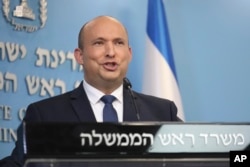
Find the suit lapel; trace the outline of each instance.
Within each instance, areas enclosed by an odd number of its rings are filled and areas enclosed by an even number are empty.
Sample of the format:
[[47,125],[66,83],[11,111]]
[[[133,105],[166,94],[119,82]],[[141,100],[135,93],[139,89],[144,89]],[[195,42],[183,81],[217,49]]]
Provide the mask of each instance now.
[[86,94],[85,89],[84,91],[82,81],[81,83],[77,89],[73,90],[72,94],[71,95],[71,103],[74,109],[74,111],[78,117],[81,122],[96,122],[96,120],[92,109],[89,101]]
[[[79,86],[79,87],[72,91],[71,98],[71,103],[74,109],[74,111],[81,122],[97,122],[95,118],[94,114],[89,101],[86,94],[85,89],[84,91],[82,81],[81,83]],[[123,90],[124,105],[123,116],[123,121],[126,122],[138,121],[136,115],[135,107],[133,105],[132,98],[129,92],[125,87]],[[137,103],[139,102],[134,101]]]

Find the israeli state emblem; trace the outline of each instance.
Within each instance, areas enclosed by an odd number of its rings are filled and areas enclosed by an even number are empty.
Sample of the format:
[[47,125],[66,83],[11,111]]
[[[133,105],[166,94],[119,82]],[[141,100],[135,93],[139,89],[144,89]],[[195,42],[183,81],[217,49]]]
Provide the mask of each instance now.
[[[44,27],[47,20],[47,0],[43,0],[35,1],[33,0],[28,2],[28,0],[21,0],[20,4],[14,5],[16,4],[10,4],[10,0],[2,0],[3,3],[2,10],[7,22],[9,22],[14,28],[14,30],[19,31],[34,32]],[[36,7],[39,5],[41,7]],[[37,9],[38,10],[33,10],[33,9]]]

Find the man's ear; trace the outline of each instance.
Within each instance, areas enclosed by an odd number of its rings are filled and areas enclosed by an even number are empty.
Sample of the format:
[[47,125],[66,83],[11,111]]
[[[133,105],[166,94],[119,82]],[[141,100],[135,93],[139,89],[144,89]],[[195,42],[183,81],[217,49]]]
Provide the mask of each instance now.
[[133,61],[132,60],[132,49],[133,48],[129,47],[129,52],[130,54],[129,57],[130,55],[129,62]]
[[78,64],[83,65],[84,64],[83,59],[83,53],[81,49],[80,48],[76,48],[74,51],[74,56],[76,60],[78,63]]

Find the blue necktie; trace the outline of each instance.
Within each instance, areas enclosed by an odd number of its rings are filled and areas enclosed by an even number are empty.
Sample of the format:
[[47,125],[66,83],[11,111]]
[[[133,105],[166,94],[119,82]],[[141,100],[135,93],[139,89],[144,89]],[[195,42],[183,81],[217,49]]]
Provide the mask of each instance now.
[[103,111],[103,122],[118,122],[118,119],[116,111],[113,106],[112,103],[116,98],[114,96],[110,95],[105,95],[101,98],[101,102],[102,100],[105,104]]

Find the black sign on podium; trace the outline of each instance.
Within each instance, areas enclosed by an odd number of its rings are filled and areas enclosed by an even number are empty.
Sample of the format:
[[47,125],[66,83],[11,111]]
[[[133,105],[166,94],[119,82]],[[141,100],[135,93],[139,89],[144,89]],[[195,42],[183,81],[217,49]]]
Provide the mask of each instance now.
[[224,124],[190,123],[175,123],[171,122],[159,123],[122,123],[118,124],[110,123],[24,123],[24,148],[26,156],[26,167],[40,166],[44,167],[57,166],[64,167],[68,166],[77,167],[83,166],[100,167],[111,166],[128,167],[136,167],[140,166],[147,167],[160,167],[164,166],[173,167],[184,167],[199,166],[214,167],[216,166],[229,167],[230,159],[230,151],[243,151],[249,149],[250,139],[250,124]]

